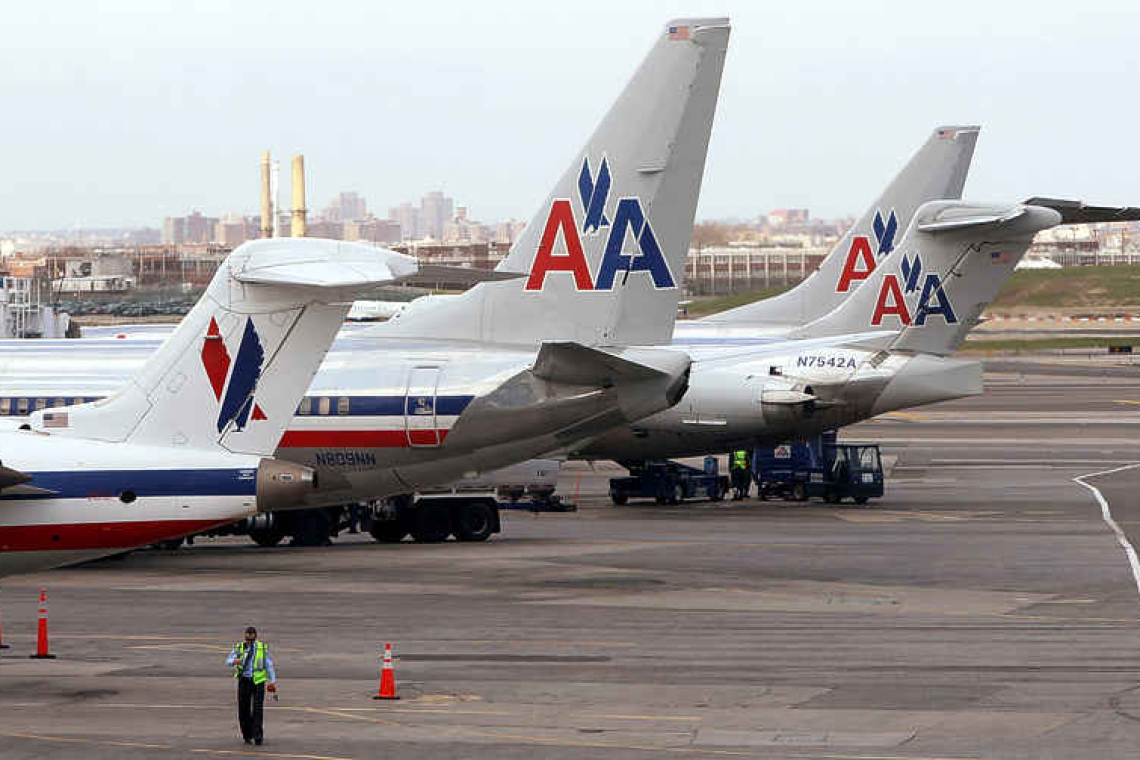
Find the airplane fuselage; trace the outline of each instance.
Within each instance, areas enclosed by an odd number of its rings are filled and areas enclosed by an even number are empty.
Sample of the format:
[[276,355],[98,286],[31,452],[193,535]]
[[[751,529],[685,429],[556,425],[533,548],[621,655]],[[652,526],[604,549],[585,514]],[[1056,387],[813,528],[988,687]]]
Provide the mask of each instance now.
[[[606,428],[620,403],[609,391],[546,387],[528,374],[536,354],[533,349],[372,337],[356,327],[344,329],[324,361],[281,442],[277,456],[316,469],[322,485],[313,498],[314,507],[405,493],[554,452],[581,458],[631,460],[697,455],[802,436],[852,423],[886,411],[981,392],[980,367],[973,362],[835,347],[789,353],[753,361],[710,358],[737,347],[742,353],[779,339],[778,331],[720,327],[697,323],[678,323],[672,348],[687,352],[694,360],[688,391],[679,403],[631,424]],[[155,347],[160,336],[144,333],[142,337],[56,341],[9,341],[0,343],[9,359],[0,370],[0,415],[19,416],[21,407],[70,403],[73,399],[99,397],[120,386]]]

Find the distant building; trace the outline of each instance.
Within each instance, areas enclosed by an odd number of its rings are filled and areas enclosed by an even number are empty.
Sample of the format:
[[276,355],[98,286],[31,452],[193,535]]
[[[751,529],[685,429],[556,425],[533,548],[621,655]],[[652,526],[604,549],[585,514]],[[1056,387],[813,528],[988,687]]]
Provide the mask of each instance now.
[[211,236],[219,219],[204,216],[196,210],[185,218],[185,236],[183,242],[202,244],[211,242]]
[[421,238],[420,210],[410,203],[406,202],[399,206],[390,208],[388,218],[399,225],[401,232],[401,240],[415,240]]
[[445,225],[454,218],[454,200],[439,191],[433,191],[424,195],[421,200],[421,212],[422,234],[438,240],[442,239]]
[[382,220],[372,217],[365,219],[344,222],[344,241],[361,241],[385,244],[392,244],[401,242],[401,231],[399,223],[388,219]]
[[319,238],[335,240],[340,240],[344,239],[346,223],[324,219],[318,219],[307,222],[306,236],[313,238]]
[[185,219],[182,217],[166,217],[163,223],[163,235],[162,240],[163,244],[174,245],[179,245],[185,242]]
[[324,210],[323,215],[327,220],[335,222],[343,222],[367,218],[367,211],[365,199],[355,192],[341,192]]
[[806,224],[809,220],[809,209],[778,209],[770,212],[767,216],[768,225],[775,227],[783,227],[801,224]]

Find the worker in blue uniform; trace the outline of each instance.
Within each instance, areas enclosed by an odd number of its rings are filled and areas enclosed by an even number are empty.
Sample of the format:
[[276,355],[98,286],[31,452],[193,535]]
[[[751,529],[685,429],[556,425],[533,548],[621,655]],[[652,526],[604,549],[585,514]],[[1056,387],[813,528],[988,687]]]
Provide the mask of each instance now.
[[238,715],[241,732],[246,744],[262,745],[264,740],[263,721],[263,707],[266,689],[276,697],[276,678],[273,660],[265,643],[257,640],[257,630],[251,626],[245,630],[244,640],[236,642],[225,663],[233,668],[233,675],[238,685]]

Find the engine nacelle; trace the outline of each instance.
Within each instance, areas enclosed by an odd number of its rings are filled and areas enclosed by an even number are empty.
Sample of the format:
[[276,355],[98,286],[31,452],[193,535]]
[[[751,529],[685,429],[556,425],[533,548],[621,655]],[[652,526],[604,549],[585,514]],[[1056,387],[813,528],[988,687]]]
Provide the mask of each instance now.
[[276,510],[308,508],[304,499],[317,488],[317,475],[313,469],[294,463],[271,458],[264,458],[259,462],[256,480],[256,504],[258,512],[264,513]]

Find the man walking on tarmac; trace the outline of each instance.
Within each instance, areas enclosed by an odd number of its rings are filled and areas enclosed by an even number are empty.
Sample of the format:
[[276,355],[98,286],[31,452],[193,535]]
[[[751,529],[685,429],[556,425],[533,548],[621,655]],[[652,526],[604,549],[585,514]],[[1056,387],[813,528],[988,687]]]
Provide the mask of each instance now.
[[747,450],[738,450],[731,453],[730,474],[735,493],[734,500],[740,500],[748,497],[750,489],[751,474],[749,471],[748,454]]
[[226,660],[226,664],[233,667],[233,674],[238,684],[238,717],[243,738],[246,744],[263,744],[263,707],[266,688],[276,697],[276,680],[273,660],[269,654],[266,644],[257,640],[257,630],[251,626],[245,630],[244,641],[237,642]]

